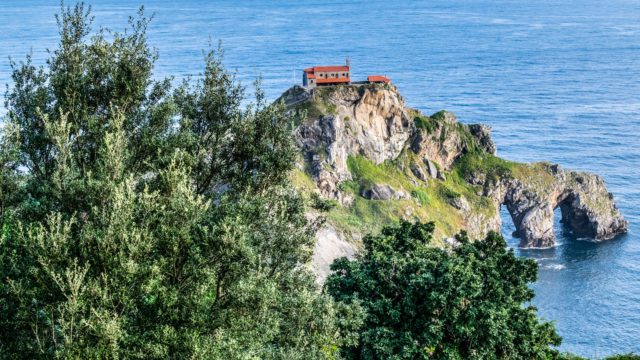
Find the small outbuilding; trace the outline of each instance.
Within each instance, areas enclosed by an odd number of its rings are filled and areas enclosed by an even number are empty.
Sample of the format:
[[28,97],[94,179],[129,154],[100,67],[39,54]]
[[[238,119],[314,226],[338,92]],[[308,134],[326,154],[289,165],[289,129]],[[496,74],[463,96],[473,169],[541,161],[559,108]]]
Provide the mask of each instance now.
[[380,83],[389,84],[392,82],[391,81],[388,77],[380,75],[370,75],[372,76],[368,76],[367,81],[370,83]]

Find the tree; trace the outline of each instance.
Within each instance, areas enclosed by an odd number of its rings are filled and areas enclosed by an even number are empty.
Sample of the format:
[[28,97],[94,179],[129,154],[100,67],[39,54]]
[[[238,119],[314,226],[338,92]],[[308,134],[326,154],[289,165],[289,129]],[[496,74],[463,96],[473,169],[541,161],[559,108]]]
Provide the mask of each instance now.
[[127,168],[138,174],[152,170],[162,154],[171,154],[164,150],[163,143],[171,129],[172,104],[169,96],[170,80],[153,81],[151,77],[157,53],[147,45],[146,30],[150,20],[145,17],[141,9],[137,17],[129,18],[130,30],[121,33],[102,28],[91,36],[90,41],[85,41],[91,33],[92,15],[81,3],[72,8],[63,9],[57,20],[60,38],[59,47],[52,52],[46,68],[34,66],[29,55],[24,63],[11,62],[13,86],[6,96],[8,119],[20,132],[20,165],[29,171],[26,188],[33,197],[39,199],[23,209],[23,216],[41,219],[50,211],[57,210],[67,213],[87,212],[95,194],[90,187],[74,187],[80,193],[72,195],[66,192],[54,194],[54,173],[58,167],[58,153],[47,125],[63,122],[67,128],[58,130],[67,132],[70,139],[68,152],[74,156],[68,160],[73,161],[64,177],[82,178],[95,171],[100,150],[110,125],[109,118],[122,117],[122,128],[127,137],[131,138]]
[[[335,303],[330,296],[319,293],[305,265],[312,251],[314,225],[306,220],[304,202],[286,180],[295,156],[290,134],[292,120],[281,104],[266,105],[258,88],[256,104],[243,108],[243,90],[224,68],[217,52],[208,53],[203,78],[193,86],[187,83],[172,91],[170,80],[151,80],[156,53],[146,43],[147,20],[141,11],[123,34],[104,29],[92,34],[90,11],[81,4],[64,10],[58,19],[61,41],[45,67],[37,67],[29,61],[13,64],[13,88],[7,95],[8,123],[17,136],[3,135],[0,150],[3,213],[0,246],[0,355],[13,358],[335,358],[342,343],[352,341],[349,330],[358,324],[358,307]],[[16,190],[13,197],[5,196],[5,177]]]
[[10,125],[0,127],[0,223],[3,224],[11,215],[10,210],[13,208],[20,197],[20,185],[21,176],[18,166],[18,154],[17,143],[19,138],[18,129]]
[[470,242],[465,234],[457,235],[458,246],[451,249],[441,249],[430,244],[434,228],[433,223],[415,224],[404,222],[398,227],[387,227],[377,236],[367,236],[364,240],[365,251],[355,260],[339,259],[332,264],[333,273],[327,280],[325,290],[343,304],[360,303],[366,312],[365,325],[360,329],[358,346],[345,347],[343,352],[348,359],[489,359],[493,358],[514,359],[534,359],[554,358],[559,354],[550,346],[559,345],[561,340],[555,332],[553,325],[539,320],[534,307],[529,304],[534,295],[528,284],[536,280],[537,267],[534,261],[516,257],[512,250],[507,251],[504,239],[496,233],[490,233],[484,241]]

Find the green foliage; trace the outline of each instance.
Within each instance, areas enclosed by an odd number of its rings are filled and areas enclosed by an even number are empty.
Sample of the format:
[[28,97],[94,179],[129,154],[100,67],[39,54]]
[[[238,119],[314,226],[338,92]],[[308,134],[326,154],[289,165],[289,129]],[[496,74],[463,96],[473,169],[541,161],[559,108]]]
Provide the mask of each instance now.
[[[429,179],[425,182],[416,180],[410,169],[412,152],[403,153],[395,162],[387,161],[382,164],[375,164],[362,156],[350,157],[346,160],[354,180],[341,183],[340,190],[351,194],[355,199],[353,205],[348,207],[338,206],[328,212],[327,219],[342,231],[362,234],[379,232],[384,226],[396,225],[400,219],[408,217],[417,221],[434,221],[437,225],[435,238],[451,237],[462,229],[464,220],[458,211],[452,207],[451,200],[461,196],[467,199],[473,211],[491,216],[496,209],[489,198],[477,194],[477,190],[455,172],[448,173],[446,180]],[[363,199],[361,193],[375,184],[387,184],[397,190],[402,190],[411,194],[411,199],[380,201]]]
[[460,194],[446,186],[441,186],[439,189],[439,195],[443,197],[446,200],[452,200],[460,197]]
[[431,115],[430,118],[436,121],[443,121],[445,118],[446,110],[442,110],[438,112]]
[[404,179],[403,174],[399,172],[394,164],[390,162],[386,162],[380,165],[377,165],[362,156],[351,156],[347,158],[347,164],[350,171],[358,183],[360,190],[364,190],[376,184],[388,184],[395,188],[399,188],[403,185]]
[[14,126],[9,124],[0,128],[0,224],[3,224],[8,219],[11,214],[11,210],[19,199],[21,195],[20,181],[23,179],[18,168],[19,160],[18,144],[19,134],[19,130]]
[[[628,353],[630,354],[624,354],[610,356],[602,359],[606,360],[636,360],[640,359],[640,356],[636,355],[632,353]],[[562,360],[584,360],[586,359],[569,353],[561,353],[559,359]]]
[[431,134],[435,129],[436,125],[432,119],[423,115],[418,115],[414,117],[414,123],[418,129],[424,130],[427,134]]
[[[99,156],[107,133],[111,131],[109,119],[121,117],[123,131],[135,141],[131,141],[129,150],[133,156],[127,159],[132,170],[139,173],[152,170],[161,154],[166,133],[170,130],[171,107],[166,98],[170,81],[151,81],[153,63],[158,55],[147,45],[146,30],[149,20],[141,13],[130,19],[128,32],[114,32],[102,29],[93,34],[90,41],[83,41],[89,36],[92,18],[88,9],[79,4],[73,8],[67,8],[57,17],[60,39],[59,47],[52,52],[47,69],[34,66],[29,55],[23,63],[11,62],[13,87],[7,94],[8,122],[20,131],[20,165],[27,169],[30,175],[27,180],[26,189],[35,198],[29,207],[23,209],[23,215],[35,219],[43,219],[49,211],[58,210],[66,213],[88,211],[95,193],[91,186],[75,187],[76,195],[66,191],[56,194],[61,177],[68,181],[79,181],[97,170]],[[64,173],[54,174],[59,169],[60,161],[67,161]]]
[[[313,92],[314,96],[308,100],[300,103],[295,106],[295,111],[299,117],[300,120],[305,119],[316,119],[325,115],[337,115],[337,106],[331,102],[329,98],[331,93],[335,91],[339,91],[340,87],[328,86],[316,87]],[[344,121],[349,121],[345,117]]]
[[487,178],[497,182],[499,179],[512,176],[514,167],[518,164],[500,158],[490,154],[477,152],[471,152],[462,156],[455,164],[455,169],[462,178],[469,178],[476,174],[485,174]]
[[186,82],[173,91],[169,81],[152,81],[152,72],[156,54],[146,43],[147,18],[140,12],[123,34],[102,30],[92,34],[90,11],[79,5],[64,10],[58,20],[61,39],[46,67],[36,67],[29,61],[12,64],[14,85],[6,98],[9,112],[0,143],[2,226],[0,234],[0,353],[2,358],[254,358],[269,359],[336,358],[342,343],[353,344],[350,329],[362,322],[358,305],[337,304],[327,295],[319,294],[312,274],[305,270],[313,249],[315,225],[306,220],[303,200],[290,185],[288,177],[297,155],[289,132],[296,119],[287,114],[282,104],[266,105],[259,87],[254,104],[244,108],[243,90],[223,67],[219,50],[207,53],[204,73],[197,83]]
[[640,359],[640,356],[632,353],[628,353],[630,354],[617,355],[611,356],[606,358],[605,360],[636,360]]
[[411,192],[411,196],[417,200],[422,206],[427,206],[431,203],[431,199],[429,195],[426,191],[420,189],[416,189]]
[[339,203],[335,200],[322,198],[318,193],[312,193],[311,196],[311,205],[313,208],[324,212],[329,211],[336,207]]
[[367,312],[364,326],[360,329],[359,344],[345,347],[343,353],[347,359],[480,359],[493,358],[516,359],[537,359],[554,358],[559,354],[550,346],[559,345],[560,340],[552,324],[538,320],[535,307],[528,305],[534,294],[528,285],[536,279],[537,267],[534,261],[517,258],[511,250],[507,251],[504,239],[496,233],[490,233],[484,241],[470,242],[464,233],[458,236],[459,246],[449,250],[429,246],[434,230],[434,223],[412,224],[404,222],[398,227],[386,227],[379,236],[367,236],[364,240],[365,251],[355,260],[337,259],[332,266],[333,273],[328,279],[324,289],[338,301],[346,304],[359,303]]
[[306,101],[295,105],[295,112],[299,115],[301,119],[307,118],[308,119],[316,119],[324,115],[325,109],[318,102],[310,101]]
[[467,153],[460,158],[456,163],[453,170],[461,179],[470,179],[474,177],[481,176],[486,177],[486,180],[495,183],[503,179],[512,178],[517,179],[525,183],[541,195],[551,187],[555,180],[552,172],[548,163],[539,163],[527,164],[508,161],[487,153],[474,151]]

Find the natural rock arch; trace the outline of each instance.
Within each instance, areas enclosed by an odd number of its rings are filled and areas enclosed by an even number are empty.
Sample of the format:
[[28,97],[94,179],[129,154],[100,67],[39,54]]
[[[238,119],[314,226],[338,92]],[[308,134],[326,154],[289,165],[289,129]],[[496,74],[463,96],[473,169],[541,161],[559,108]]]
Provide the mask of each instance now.
[[578,237],[585,237],[597,240],[607,240],[626,230],[628,222],[623,219],[613,200],[613,195],[606,190],[603,179],[597,175],[572,171],[565,171],[557,165],[550,165],[548,169],[551,179],[543,189],[536,189],[535,181],[527,182],[516,179],[504,179],[498,185],[496,193],[498,202],[505,205],[516,228],[514,235],[521,239],[520,246],[530,248],[542,248],[554,246],[556,241],[556,237],[553,230],[554,216],[554,210],[559,207],[561,211],[563,223]]

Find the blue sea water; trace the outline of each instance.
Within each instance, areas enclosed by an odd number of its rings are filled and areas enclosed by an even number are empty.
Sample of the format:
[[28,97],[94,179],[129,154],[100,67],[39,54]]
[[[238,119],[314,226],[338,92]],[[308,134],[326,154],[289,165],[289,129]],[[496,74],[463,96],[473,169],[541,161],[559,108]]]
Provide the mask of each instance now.
[[[533,285],[537,295],[534,301],[543,317],[554,321],[564,341],[560,349],[591,357],[600,357],[616,352],[640,352],[640,4],[635,0],[435,0],[422,2],[369,0],[363,1],[210,1],[92,0],[96,25],[122,29],[127,19],[142,4],[155,16],[149,31],[150,40],[160,53],[155,74],[160,77],[171,74],[179,78],[198,75],[202,68],[202,51],[211,39],[221,39],[226,50],[225,64],[236,70],[238,78],[248,86],[258,75],[270,100],[299,80],[301,68],[317,64],[340,64],[349,56],[355,79],[371,74],[384,74],[392,78],[410,105],[431,113],[443,108],[455,112],[463,122],[491,124],[501,157],[526,162],[548,160],[572,168],[602,174],[630,225],[629,234],[608,242],[596,243],[574,239],[557,222],[558,246],[547,250],[517,250],[520,255],[535,258],[540,265],[539,280]],[[58,9],[58,0],[0,0],[0,83],[10,82],[8,56],[18,60],[31,51],[37,64],[47,59],[46,48],[54,48],[57,36],[54,14]],[[514,230],[506,213],[504,234]],[[517,247],[518,240],[507,236],[510,246]]]

